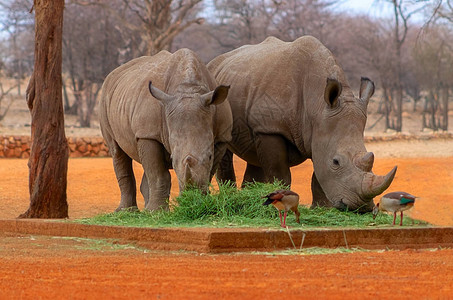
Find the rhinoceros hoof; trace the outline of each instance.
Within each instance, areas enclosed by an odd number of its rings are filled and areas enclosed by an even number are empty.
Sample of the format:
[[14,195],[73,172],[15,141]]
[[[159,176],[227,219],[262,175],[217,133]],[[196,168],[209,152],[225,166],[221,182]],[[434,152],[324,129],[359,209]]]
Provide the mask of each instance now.
[[146,205],[144,209],[144,210],[151,211],[157,211],[161,210],[168,211],[169,209],[169,208],[168,204],[164,204],[166,205],[155,206],[157,205],[152,206],[154,205]]
[[125,207],[120,207],[122,206],[118,207],[115,211],[116,212],[122,211],[135,212],[139,212],[139,210],[137,206]]

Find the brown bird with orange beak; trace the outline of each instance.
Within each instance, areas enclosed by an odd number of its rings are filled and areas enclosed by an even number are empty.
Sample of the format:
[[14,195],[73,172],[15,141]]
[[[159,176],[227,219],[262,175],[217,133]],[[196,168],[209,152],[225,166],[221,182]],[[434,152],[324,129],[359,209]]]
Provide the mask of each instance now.
[[393,226],[395,223],[397,212],[400,212],[401,216],[400,221],[400,226],[402,226],[403,218],[403,211],[404,211],[413,207],[417,197],[405,192],[392,192],[385,195],[381,198],[380,202],[376,204],[372,211],[374,220],[379,212],[379,211],[392,212],[394,217],[393,220]]
[[[292,210],[295,214],[297,223],[300,223],[299,217],[301,213],[298,211],[299,199],[299,195],[293,191],[287,190],[277,190],[261,198],[268,198],[262,205],[267,205],[271,204],[279,211],[279,215],[281,223],[281,227],[286,227],[286,223],[287,211]],[[282,216],[281,211],[284,210],[284,216],[282,221]]]

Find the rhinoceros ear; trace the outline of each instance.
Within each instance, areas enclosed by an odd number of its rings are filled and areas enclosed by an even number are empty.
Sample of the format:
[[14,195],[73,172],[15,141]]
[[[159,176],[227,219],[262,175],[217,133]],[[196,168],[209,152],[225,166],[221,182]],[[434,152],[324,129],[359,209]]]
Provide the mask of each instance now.
[[373,82],[369,79],[365,77],[362,77],[361,79],[361,83],[359,95],[359,98],[367,103],[368,103],[369,100],[374,93],[375,89],[375,86]]
[[222,103],[227,97],[230,86],[219,85],[214,91],[212,91],[207,93],[201,96],[201,100],[206,106],[211,105],[218,105]]
[[151,81],[149,81],[149,90],[152,96],[158,100],[162,102],[167,103],[175,99],[175,97],[173,96],[171,96],[162,91],[153,85]]
[[340,82],[338,80],[334,79],[328,78],[324,94],[324,98],[326,102],[329,106],[331,108],[333,108],[337,106],[339,101],[338,100],[342,90],[342,86]]

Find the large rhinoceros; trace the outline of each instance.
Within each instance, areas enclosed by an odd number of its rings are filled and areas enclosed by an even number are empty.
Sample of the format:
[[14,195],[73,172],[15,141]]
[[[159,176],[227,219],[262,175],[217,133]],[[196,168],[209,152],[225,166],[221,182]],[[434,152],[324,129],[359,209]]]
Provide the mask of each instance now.
[[366,151],[363,139],[364,130],[367,117],[367,104],[374,91],[374,82],[362,77],[359,98],[355,98],[341,68],[330,51],[314,37],[304,36],[292,42],[285,42],[273,37],[268,38],[260,44],[244,46],[217,57],[208,64],[208,68],[215,77],[218,83],[231,85],[228,98],[233,114],[233,139],[229,144],[229,149],[222,162],[218,175],[220,180],[235,180],[231,151],[247,162],[247,168],[244,177],[244,181],[270,181],[276,178],[289,185],[291,181],[290,167],[301,163],[308,159],[313,160],[314,172],[312,178],[313,206],[325,206],[364,211],[371,211],[373,204],[372,199],[386,189],[391,183],[396,172],[396,167],[385,176],[378,176],[372,173],[374,154]]
[[140,188],[145,200],[145,209],[152,210],[169,207],[167,201],[170,192],[171,180],[169,169],[174,168],[178,179],[180,191],[189,183],[206,190],[218,164],[225,153],[227,142],[231,140],[232,117],[230,105],[226,102],[229,86],[216,86],[216,81],[198,57],[189,49],[181,49],[172,54],[164,50],[153,56],[146,56],[135,59],[117,68],[108,75],[103,85],[100,103],[100,123],[103,136],[106,141],[113,159],[114,168],[121,192],[121,201],[117,210],[136,206],[136,186],[132,166],[133,159],[143,165],[144,174]]

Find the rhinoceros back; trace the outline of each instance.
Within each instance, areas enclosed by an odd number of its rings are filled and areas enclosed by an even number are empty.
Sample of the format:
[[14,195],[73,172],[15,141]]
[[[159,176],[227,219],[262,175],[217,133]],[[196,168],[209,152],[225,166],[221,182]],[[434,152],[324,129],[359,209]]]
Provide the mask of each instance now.
[[146,135],[147,137],[160,140],[161,124],[161,112],[160,103],[149,94],[148,87],[148,81],[152,80],[156,86],[162,87],[163,82],[155,75],[159,70],[164,72],[165,68],[159,61],[170,54],[168,53],[161,53],[160,55],[151,57],[146,56],[135,59],[117,68],[108,75],[103,85],[100,103],[100,122],[103,135],[109,145],[114,142],[133,159],[139,161],[138,154],[136,148],[136,141],[137,137]]
[[253,139],[252,133],[277,134],[283,136],[299,148],[303,148],[303,140],[311,135],[310,120],[320,113],[325,105],[323,98],[326,78],[335,78],[343,83],[345,93],[348,87],[345,76],[331,52],[320,42],[316,38],[309,36],[304,36],[292,42],[284,42],[274,37],[270,37],[258,45],[246,45],[217,57],[208,64],[208,68],[215,77],[219,84],[228,84],[232,86],[227,99],[231,105],[235,121],[233,131],[233,141],[231,146],[236,152],[242,152]]

